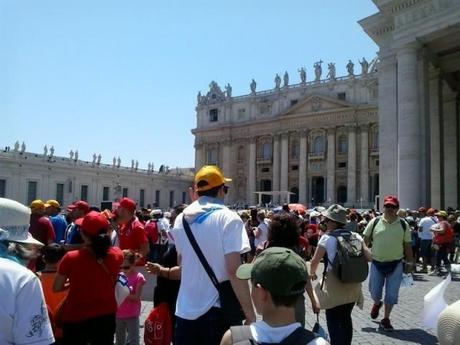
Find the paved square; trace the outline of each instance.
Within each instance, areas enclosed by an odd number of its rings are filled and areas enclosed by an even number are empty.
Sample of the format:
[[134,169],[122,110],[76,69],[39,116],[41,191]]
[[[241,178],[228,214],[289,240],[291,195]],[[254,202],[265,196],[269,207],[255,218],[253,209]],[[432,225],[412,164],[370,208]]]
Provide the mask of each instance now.
[[[423,297],[427,292],[442,281],[442,277],[435,277],[424,274],[415,274],[416,281],[411,288],[402,288],[400,291],[400,303],[394,309],[391,315],[391,320],[395,330],[392,332],[382,332],[378,330],[378,320],[372,320],[369,315],[372,304],[369,294],[367,281],[363,284],[364,302],[364,306],[363,310],[355,307],[352,314],[354,331],[353,340],[353,345],[377,345],[410,344],[433,345],[438,344],[436,335],[436,330],[425,330],[421,322],[421,317],[423,309]],[[449,305],[460,298],[460,277],[454,277],[451,283],[446,290],[445,299]],[[316,321],[316,318],[312,312],[308,298],[306,298],[307,304],[306,327],[311,329]],[[153,307],[153,303],[146,301],[142,303],[141,325]],[[320,322],[326,330],[325,312],[323,311],[320,316]],[[380,314],[383,315],[383,307]],[[143,327],[140,334],[143,335]],[[143,338],[141,342],[143,345]]]

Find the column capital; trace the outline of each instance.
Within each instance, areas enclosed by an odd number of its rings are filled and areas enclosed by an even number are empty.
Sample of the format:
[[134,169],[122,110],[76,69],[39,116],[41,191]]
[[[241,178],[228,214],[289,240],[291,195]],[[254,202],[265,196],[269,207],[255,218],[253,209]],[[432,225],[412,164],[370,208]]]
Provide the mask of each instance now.
[[364,124],[360,124],[359,126],[362,132],[363,131],[365,131],[363,130],[367,131],[369,130],[370,124],[368,123],[362,123]]
[[335,126],[331,126],[329,127],[325,127],[326,131],[328,135],[334,135],[336,132],[336,128]]
[[418,49],[420,48],[420,44],[417,42],[412,42],[398,48],[397,53],[397,55],[398,59],[401,55],[410,54],[416,54]]
[[309,133],[309,129],[301,129],[300,131],[299,129],[299,134],[300,138],[307,138]]
[[345,126],[348,131],[348,132],[352,132],[356,131],[357,127],[358,126],[354,123],[352,124],[346,124]]
[[285,131],[280,133],[281,139],[288,139],[289,137],[289,131]]

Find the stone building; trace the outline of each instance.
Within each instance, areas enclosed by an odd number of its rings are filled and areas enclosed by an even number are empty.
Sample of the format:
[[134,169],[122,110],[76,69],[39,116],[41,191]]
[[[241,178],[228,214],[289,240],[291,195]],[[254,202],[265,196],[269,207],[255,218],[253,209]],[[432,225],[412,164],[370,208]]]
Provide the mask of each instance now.
[[[328,64],[329,74],[322,78],[322,60],[314,64],[314,81],[308,81],[305,69],[300,69],[300,84],[290,84],[288,72],[284,73],[282,86],[280,75],[276,75],[273,89],[258,92],[255,80],[250,83],[250,94],[234,97],[229,84],[222,90],[216,82],[212,82],[206,95],[197,95],[197,127],[191,131],[195,135],[196,169],[205,164],[216,164],[222,167],[225,174],[233,179],[228,197],[228,203],[251,204],[257,203],[255,191],[289,191],[291,202],[301,202],[309,205],[326,204],[337,202],[356,207],[371,207],[378,192],[379,180],[378,118],[377,111],[378,86],[375,71],[375,61],[369,63],[363,58],[360,71],[355,72],[354,65],[350,60],[347,65],[348,75],[340,78],[335,77],[335,64]],[[266,196],[262,199],[264,203],[271,201],[278,203],[286,201],[284,196]]]
[[460,63],[460,0],[373,0],[379,11],[375,14],[360,21],[365,31],[379,46],[378,98],[380,133],[380,194],[398,194],[403,207],[416,208],[422,205],[430,205],[437,208],[458,207],[460,203],[460,183],[459,179],[460,167],[459,117]]
[[69,158],[54,156],[54,147],[49,152],[46,147],[42,154],[26,152],[24,143],[21,148],[17,142],[12,150],[8,147],[0,153],[0,196],[16,200],[27,205],[34,199],[56,199],[63,205],[69,204],[76,200],[85,200],[91,205],[101,207],[126,196],[136,201],[139,207],[155,206],[166,209],[180,203],[189,202],[188,187],[193,184],[193,169],[170,169],[163,166],[159,171],[155,171],[152,163],[147,170],[138,168],[138,163],[133,160],[130,167],[122,166],[120,158],[113,158],[113,164],[101,164],[101,156],[94,155],[92,161],[86,161],[79,159],[78,152],[71,152]]

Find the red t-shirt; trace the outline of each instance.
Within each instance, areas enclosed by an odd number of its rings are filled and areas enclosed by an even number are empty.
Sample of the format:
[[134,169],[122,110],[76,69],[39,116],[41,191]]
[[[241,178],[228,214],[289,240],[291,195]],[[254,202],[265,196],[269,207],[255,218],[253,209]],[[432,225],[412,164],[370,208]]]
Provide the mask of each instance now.
[[114,283],[123,261],[122,253],[120,249],[115,247],[111,247],[103,261],[110,275],[104,270],[102,265],[97,262],[95,257],[89,250],[85,248],[68,252],[63,258],[58,267],[58,273],[69,278],[70,287],[67,299],[64,306],[63,315],[64,322],[76,322],[99,316],[111,314],[115,314],[117,310],[114,289]]
[[32,214],[30,218],[30,224],[29,231],[34,238],[39,241],[46,245],[50,242],[54,242],[55,238],[55,234],[54,229],[51,222],[48,217],[41,215],[36,214]]
[[145,231],[147,238],[151,241],[149,242],[155,244],[157,243],[159,238],[158,227],[157,221],[151,220],[145,226]]
[[[148,241],[144,227],[140,221],[136,218],[132,218],[134,219],[129,222],[121,226],[119,232],[119,246],[122,250],[126,249],[130,249],[138,252],[142,244],[148,243]],[[136,263],[139,266],[143,266],[145,263],[145,257],[144,259]]]

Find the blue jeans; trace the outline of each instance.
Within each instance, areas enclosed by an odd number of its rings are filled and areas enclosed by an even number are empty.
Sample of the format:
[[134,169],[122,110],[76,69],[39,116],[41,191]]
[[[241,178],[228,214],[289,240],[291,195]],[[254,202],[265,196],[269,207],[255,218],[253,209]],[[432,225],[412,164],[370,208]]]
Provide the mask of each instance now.
[[384,275],[379,271],[374,263],[371,263],[369,281],[369,290],[372,298],[376,303],[382,299],[383,289],[385,285],[385,296],[384,303],[386,304],[393,305],[398,303],[399,288],[400,288],[403,270],[403,264],[401,261],[396,267],[392,273]]
[[212,307],[209,311],[195,320],[187,320],[176,316],[175,335],[175,345],[219,345],[223,336],[227,329],[223,321],[222,313],[220,308]]

